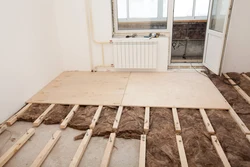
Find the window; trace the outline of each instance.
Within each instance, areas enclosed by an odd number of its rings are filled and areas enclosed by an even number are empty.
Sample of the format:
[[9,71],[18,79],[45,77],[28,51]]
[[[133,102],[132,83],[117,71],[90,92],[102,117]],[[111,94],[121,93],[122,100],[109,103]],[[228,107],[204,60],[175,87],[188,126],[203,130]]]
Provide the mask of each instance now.
[[116,0],[116,3],[117,11],[113,11],[117,13],[117,18],[115,18],[117,21],[118,30],[144,30],[159,29],[166,30],[167,28],[167,16],[168,0]]
[[208,12],[209,8],[209,0],[175,0],[174,15],[174,19],[177,20],[192,20],[203,19],[207,19]]

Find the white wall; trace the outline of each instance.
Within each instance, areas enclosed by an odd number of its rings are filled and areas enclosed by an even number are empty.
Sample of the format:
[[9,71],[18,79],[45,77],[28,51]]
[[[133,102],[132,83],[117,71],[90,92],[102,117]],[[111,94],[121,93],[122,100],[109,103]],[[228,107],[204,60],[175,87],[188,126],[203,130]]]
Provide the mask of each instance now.
[[250,6],[250,1],[248,0],[234,0],[234,3],[232,13],[231,22],[230,22],[228,38],[226,44],[225,54],[222,68],[222,72],[249,72],[250,70],[250,31],[249,33],[250,27],[250,18],[249,20],[250,12],[249,8]]
[[[100,19],[103,20],[106,16],[99,17],[99,15],[95,13],[92,14],[93,19],[92,24],[87,20],[91,18],[88,14],[92,11],[98,11],[102,14],[107,13],[107,17],[111,16],[111,9],[104,5],[95,5],[91,7],[91,0],[56,0],[55,9],[56,7],[56,13],[58,33],[59,38],[63,54],[63,58],[64,70],[76,70],[89,71],[92,69],[98,69],[98,66],[105,70],[105,67],[110,67],[114,62],[112,51],[112,44],[107,43],[103,44],[98,43],[99,38],[101,38],[100,33],[105,33],[109,34],[112,29],[112,18],[107,20],[106,23],[111,25],[102,25],[103,22],[99,21]],[[168,63],[168,54],[169,42],[165,40],[159,40],[161,47],[158,47],[160,66],[158,67],[158,71],[166,71]],[[107,41],[101,40],[101,42],[109,42],[109,38]],[[90,57],[92,54],[92,64]],[[109,0],[104,1],[108,4]],[[106,12],[101,12],[102,9]],[[98,25],[94,24],[98,22]],[[95,33],[97,29],[98,33]]]
[[0,0],[0,69],[0,123],[2,122],[21,108],[28,99],[55,77],[62,72],[62,64],[59,45],[57,38],[54,9],[54,4],[53,0]]
[[64,70],[70,71],[74,70],[89,71],[91,70],[90,61],[89,45],[88,38],[89,35],[87,29],[87,22],[85,12],[85,0],[56,0],[55,3],[56,21],[58,34],[58,38],[60,42],[61,50],[63,54],[63,66]]

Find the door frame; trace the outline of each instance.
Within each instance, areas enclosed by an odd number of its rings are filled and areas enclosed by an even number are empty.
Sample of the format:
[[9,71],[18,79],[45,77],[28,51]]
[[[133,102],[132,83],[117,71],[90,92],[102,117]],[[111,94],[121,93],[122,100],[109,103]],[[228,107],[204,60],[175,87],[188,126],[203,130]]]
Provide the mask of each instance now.
[[206,32],[205,42],[204,46],[203,59],[203,65],[205,66],[207,65],[205,61],[207,48],[208,40],[208,32],[210,32],[215,36],[222,37],[223,39],[223,44],[221,54],[219,69],[219,75],[221,75],[221,73],[222,65],[225,54],[226,40],[227,42],[228,31],[230,23],[231,16],[232,12],[233,4],[234,0],[228,0],[230,1],[227,15],[229,17],[226,17],[225,22],[223,29],[224,35],[219,32],[214,30],[210,30],[209,26],[211,17],[212,7],[214,0],[210,0],[209,9],[207,25]]

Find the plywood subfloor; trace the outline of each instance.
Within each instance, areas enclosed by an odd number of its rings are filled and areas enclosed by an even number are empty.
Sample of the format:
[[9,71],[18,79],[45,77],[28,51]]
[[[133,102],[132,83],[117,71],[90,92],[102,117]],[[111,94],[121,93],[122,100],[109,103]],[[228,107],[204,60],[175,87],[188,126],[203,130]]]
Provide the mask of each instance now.
[[166,107],[189,108],[205,108],[224,109],[228,109],[229,107],[224,98],[210,80],[206,77],[196,72],[179,72],[157,73],[146,73],[112,72],[99,72],[95,73],[85,72],[64,72],[35,95],[27,102],[36,103],[48,103],[71,104],[94,105],[116,105],[135,106]]

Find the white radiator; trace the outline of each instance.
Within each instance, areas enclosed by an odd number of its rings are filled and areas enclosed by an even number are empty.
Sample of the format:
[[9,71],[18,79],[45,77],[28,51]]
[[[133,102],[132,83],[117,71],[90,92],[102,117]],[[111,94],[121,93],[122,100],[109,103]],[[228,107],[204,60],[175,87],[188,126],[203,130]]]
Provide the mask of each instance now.
[[157,55],[158,55],[157,51],[158,51],[157,47],[158,43],[157,41],[149,40],[136,40],[132,39],[130,40],[126,39],[128,40],[113,40],[113,47],[114,63],[114,67],[117,68],[136,69],[155,69],[157,64]]

